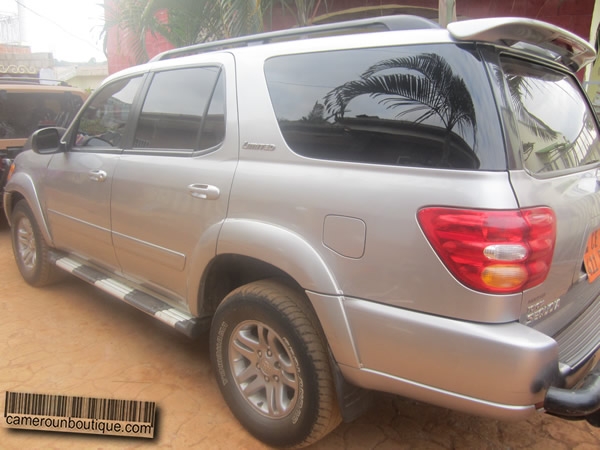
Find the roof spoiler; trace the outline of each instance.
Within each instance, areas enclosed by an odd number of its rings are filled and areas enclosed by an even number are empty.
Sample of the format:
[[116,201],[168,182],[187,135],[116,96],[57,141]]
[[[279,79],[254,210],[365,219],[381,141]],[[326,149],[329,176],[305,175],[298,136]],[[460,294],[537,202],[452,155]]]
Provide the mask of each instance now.
[[460,41],[485,41],[510,46],[518,49],[536,53],[547,58],[557,60],[574,72],[595,60],[596,52],[588,42],[576,35],[559,27],[540,21],[532,19],[507,17],[509,18],[490,18],[460,21],[448,24],[447,29],[453,38]]

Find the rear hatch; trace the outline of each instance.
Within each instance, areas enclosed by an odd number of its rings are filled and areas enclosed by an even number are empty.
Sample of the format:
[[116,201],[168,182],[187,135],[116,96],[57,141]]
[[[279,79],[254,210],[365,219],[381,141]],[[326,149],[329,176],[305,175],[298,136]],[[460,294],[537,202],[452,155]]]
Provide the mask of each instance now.
[[540,21],[518,18],[492,18],[448,24],[448,30],[453,38],[459,41],[483,41],[497,45],[493,49],[484,44],[480,47],[487,58],[490,78],[498,90],[499,109],[504,125],[511,184],[520,208],[550,207],[555,213],[556,241],[550,269],[544,282],[524,292],[520,321],[554,338],[558,342],[560,369],[567,384],[577,381],[567,377],[580,366],[593,361],[589,358],[600,345],[600,277],[600,253],[597,248],[600,244],[600,152],[598,120],[573,73],[593,61],[596,55],[589,43],[568,31]]
[[[551,336],[556,336],[577,318],[587,308],[594,307],[600,291],[600,260],[595,251],[600,245],[600,190],[600,141],[597,119],[578,83],[572,74],[559,68],[505,54],[500,57],[503,96],[508,110],[509,147],[514,148],[510,179],[521,209],[544,205],[552,208],[556,216],[556,242],[551,269],[544,283],[525,292],[521,317],[521,321]],[[587,324],[581,323],[577,333],[570,332],[573,348],[577,349],[569,358],[573,364],[598,343],[596,320],[588,319]]]

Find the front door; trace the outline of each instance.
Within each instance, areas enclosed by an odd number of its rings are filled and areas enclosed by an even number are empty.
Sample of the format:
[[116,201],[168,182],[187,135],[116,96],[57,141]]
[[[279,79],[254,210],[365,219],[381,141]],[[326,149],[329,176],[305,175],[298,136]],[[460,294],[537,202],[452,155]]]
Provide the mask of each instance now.
[[68,151],[54,155],[50,161],[44,187],[48,191],[47,204],[48,219],[55,247],[71,252],[111,269],[119,269],[113,248],[110,230],[110,201],[113,176],[122,151],[122,142],[127,126],[127,120],[136,94],[142,82],[141,76],[117,81],[106,86],[98,92],[80,115],[76,125],[67,139],[71,144]]

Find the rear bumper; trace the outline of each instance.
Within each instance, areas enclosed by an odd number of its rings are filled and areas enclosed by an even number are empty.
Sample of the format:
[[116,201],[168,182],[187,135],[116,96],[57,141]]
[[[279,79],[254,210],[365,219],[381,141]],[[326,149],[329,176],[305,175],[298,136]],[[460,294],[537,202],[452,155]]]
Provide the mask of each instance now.
[[544,403],[544,409],[548,412],[556,415],[568,417],[578,417],[587,416],[594,413],[600,409],[600,364],[597,364],[594,368],[584,379],[577,389],[564,389],[551,386],[547,391]]
[[[335,358],[344,377],[350,382],[360,387],[388,392],[457,410],[504,420],[524,418],[534,411],[542,408],[559,415],[581,416],[589,414],[600,408],[600,372],[593,371],[578,388],[565,389],[565,374],[559,370],[559,345],[554,339],[520,323],[486,324],[467,322],[429,315],[362,300],[318,295],[310,293],[311,300],[323,322],[323,327]],[[585,376],[595,364],[598,352],[586,356],[587,364],[579,365],[577,378]],[[331,320],[337,316],[336,307],[342,320]],[[572,372],[569,380],[576,382]]]

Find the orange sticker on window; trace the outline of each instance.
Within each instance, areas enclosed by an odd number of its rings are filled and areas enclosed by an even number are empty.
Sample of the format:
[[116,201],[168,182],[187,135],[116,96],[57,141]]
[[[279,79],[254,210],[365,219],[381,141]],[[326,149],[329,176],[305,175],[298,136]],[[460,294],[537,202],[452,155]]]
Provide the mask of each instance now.
[[588,239],[584,256],[584,266],[590,283],[594,282],[594,280],[600,276],[600,229],[593,232]]

